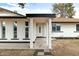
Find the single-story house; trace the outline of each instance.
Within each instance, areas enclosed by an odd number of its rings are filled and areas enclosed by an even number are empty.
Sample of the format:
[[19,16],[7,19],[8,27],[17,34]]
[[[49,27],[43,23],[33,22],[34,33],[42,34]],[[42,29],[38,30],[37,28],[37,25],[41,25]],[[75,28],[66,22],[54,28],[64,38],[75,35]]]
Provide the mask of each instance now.
[[[55,38],[79,38],[79,19],[69,18],[57,18],[55,14],[26,14],[26,16],[19,14],[15,12],[10,11],[3,8],[0,8],[0,42],[9,42],[7,43],[14,42],[18,42],[16,43],[21,42],[27,42],[25,43],[29,42],[30,44],[30,48],[31,48],[35,47],[32,45],[34,45],[33,43],[38,39],[40,39],[37,41],[41,42],[39,40],[41,40],[42,43],[42,40],[41,39],[44,39],[46,42],[47,47],[50,49],[51,49],[51,40],[53,40]],[[39,44],[38,42],[37,46]]]

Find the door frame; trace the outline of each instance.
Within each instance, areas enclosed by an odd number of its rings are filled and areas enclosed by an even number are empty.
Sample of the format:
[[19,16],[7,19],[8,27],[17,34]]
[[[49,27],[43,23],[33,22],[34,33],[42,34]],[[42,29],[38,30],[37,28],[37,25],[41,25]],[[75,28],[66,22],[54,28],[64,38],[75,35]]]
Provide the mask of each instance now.
[[45,37],[45,23],[37,23],[36,26],[36,37]]

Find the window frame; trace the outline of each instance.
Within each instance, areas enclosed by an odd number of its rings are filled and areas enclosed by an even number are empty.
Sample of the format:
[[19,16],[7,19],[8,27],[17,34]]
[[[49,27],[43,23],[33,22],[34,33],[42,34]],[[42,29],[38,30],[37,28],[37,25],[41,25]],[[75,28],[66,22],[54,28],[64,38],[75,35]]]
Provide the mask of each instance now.
[[[60,24],[52,23],[52,31],[55,32],[61,32],[61,28]],[[58,29],[58,27],[59,27],[59,28]],[[53,28],[54,28],[54,29],[53,30]]]
[[79,24],[76,24],[76,31],[79,31]]
[[[17,38],[17,21],[14,21],[13,24],[13,38]],[[16,22],[16,26],[15,24]],[[15,29],[16,27],[16,31]]]
[[4,24],[3,23],[6,21],[2,21],[2,26],[1,25],[2,29],[2,38],[5,38],[6,33],[6,29]]
[[[29,22],[25,21],[25,38],[29,38],[29,26]],[[27,22],[28,24],[26,24]]]

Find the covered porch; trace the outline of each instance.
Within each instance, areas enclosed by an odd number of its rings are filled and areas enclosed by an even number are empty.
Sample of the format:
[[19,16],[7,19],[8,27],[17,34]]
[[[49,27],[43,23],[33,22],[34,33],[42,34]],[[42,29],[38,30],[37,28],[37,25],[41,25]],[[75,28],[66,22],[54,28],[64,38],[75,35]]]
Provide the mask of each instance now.
[[[51,49],[51,32],[52,28],[51,25],[52,27],[51,22],[52,19],[48,17],[31,17],[33,18],[28,18],[29,20],[29,32],[30,44],[30,48],[39,49]],[[33,43],[34,42],[36,43]]]

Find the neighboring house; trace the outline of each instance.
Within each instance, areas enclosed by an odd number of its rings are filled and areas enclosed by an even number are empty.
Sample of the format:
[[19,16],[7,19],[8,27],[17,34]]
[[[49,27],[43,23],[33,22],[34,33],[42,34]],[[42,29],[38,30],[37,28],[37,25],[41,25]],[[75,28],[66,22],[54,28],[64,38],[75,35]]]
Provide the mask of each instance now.
[[[44,41],[42,40],[41,39],[45,38],[43,39],[47,42],[43,43],[47,45],[50,50],[51,48],[51,40],[53,40],[55,38],[79,38],[79,19],[67,18],[54,18],[57,16],[54,14],[26,14],[26,16],[24,16],[20,14],[14,12],[1,8],[0,9],[0,42],[8,42],[8,43],[10,42],[15,43],[16,41],[16,43],[20,42],[18,43],[22,42],[25,43],[30,42],[30,48],[34,48],[33,43],[34,42],[39,38],[40,38],[38,41],[41,43],[42,42]],[[39,44],[38,42],[37,46]],[[39,41],[40,40],[41,40],[41,42]]]

